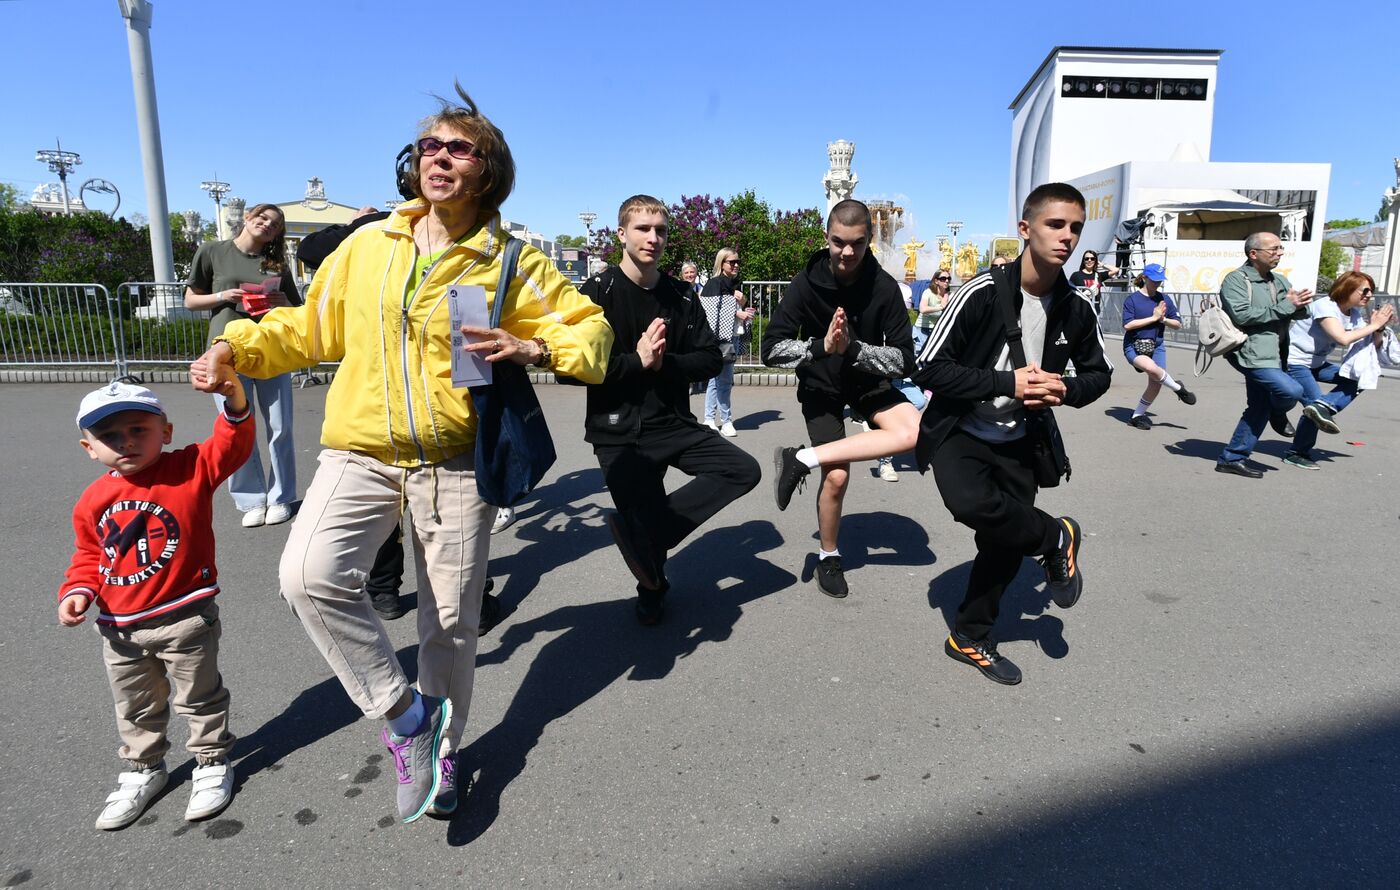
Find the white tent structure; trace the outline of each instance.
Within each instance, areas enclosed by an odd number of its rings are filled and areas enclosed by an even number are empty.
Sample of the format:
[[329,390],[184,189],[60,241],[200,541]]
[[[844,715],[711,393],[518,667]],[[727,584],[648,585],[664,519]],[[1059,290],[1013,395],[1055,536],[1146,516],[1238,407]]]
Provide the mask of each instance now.
[[1341,271],[1351,269],[1368,274],[1384,289],[1383,276],[1389,224],[1386,220],[1360,227],[1326,232],[1323,239],[1340,245],[1348,254],[1348,260]]

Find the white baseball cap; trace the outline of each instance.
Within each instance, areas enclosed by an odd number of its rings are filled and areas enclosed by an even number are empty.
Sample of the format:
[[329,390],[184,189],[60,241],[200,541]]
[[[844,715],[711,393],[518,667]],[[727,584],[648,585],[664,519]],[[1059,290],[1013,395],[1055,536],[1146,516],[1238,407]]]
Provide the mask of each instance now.
[[164,414],[164,409],[155,393],[145,387],[114,381],[107,386],[89,393],[82,400],[77,417],[77,425],[83,429],[88,429],[109,416],[126,410],[139,410],[159,415]]

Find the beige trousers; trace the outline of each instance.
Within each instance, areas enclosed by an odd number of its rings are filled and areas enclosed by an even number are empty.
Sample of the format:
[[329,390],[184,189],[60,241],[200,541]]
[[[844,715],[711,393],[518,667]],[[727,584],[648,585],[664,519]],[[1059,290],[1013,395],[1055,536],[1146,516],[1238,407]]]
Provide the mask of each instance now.
[[218,604],[211,598],[187,609],[124,628],[97,625],[103,641],[103,656],[114,698],[119,733],[123,742],[118,754],[135,769],[150,768],[161,762],[170,748],[167,733],[172,686],[174,710],[188,720],[190,731],[187,748],[202,765],[225,759],[236,738],[229,732],[230,696],[218,670],[218,652],[221,629]]
[[432,465],[404,470],[355,452],[326,449],[294,522],[280,565],[281,593],[354,702],[368,718],[382,718],[410,688],[391,642],[364,588],[377,551],[399,520],[402,503],[407,502],[417,575],[418,687],[423,694],[450,698],[455,716],[444,737],[443,755],[458,748],[470,706],[493,509],[478,497],[471,453]]

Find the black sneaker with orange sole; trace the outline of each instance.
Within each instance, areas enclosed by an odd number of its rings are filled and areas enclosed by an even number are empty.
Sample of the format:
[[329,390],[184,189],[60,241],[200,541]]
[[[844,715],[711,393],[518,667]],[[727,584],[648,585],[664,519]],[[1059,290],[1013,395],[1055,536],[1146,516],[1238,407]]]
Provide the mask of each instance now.
[[1055,551],[1043,557],[1041,563],[1045,571],[1047,586],[1056,605],[1062,608],[1069,608],[1075,605],[1082,593],[1083,577],[1078,564],[1082,546],[1082,534],[1079,524],[1070,517],[1061,517],[1055,521],[1061,528],[1061,544]]
[[945,652],[950,658],[977,668],[983,675],[996,682],[1005,685],[1015,685],[1021,682],[1022,674],[1019,668],[1009,660],[999,654],[995,643],[990,640],[972,640],[952,631],[945,642]]

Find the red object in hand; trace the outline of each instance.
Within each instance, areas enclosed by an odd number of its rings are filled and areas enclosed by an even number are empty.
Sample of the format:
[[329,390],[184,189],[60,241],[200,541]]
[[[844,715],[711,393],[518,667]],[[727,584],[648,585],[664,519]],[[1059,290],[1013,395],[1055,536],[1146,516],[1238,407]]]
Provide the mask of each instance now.
[[268,312],[272,308],[267,301],[267,294],[280,293],[280,278],[274,277],[266,279],[261,283],[241,283],[240,288],[243,293],[243,308],[252,316],[257,317]]

